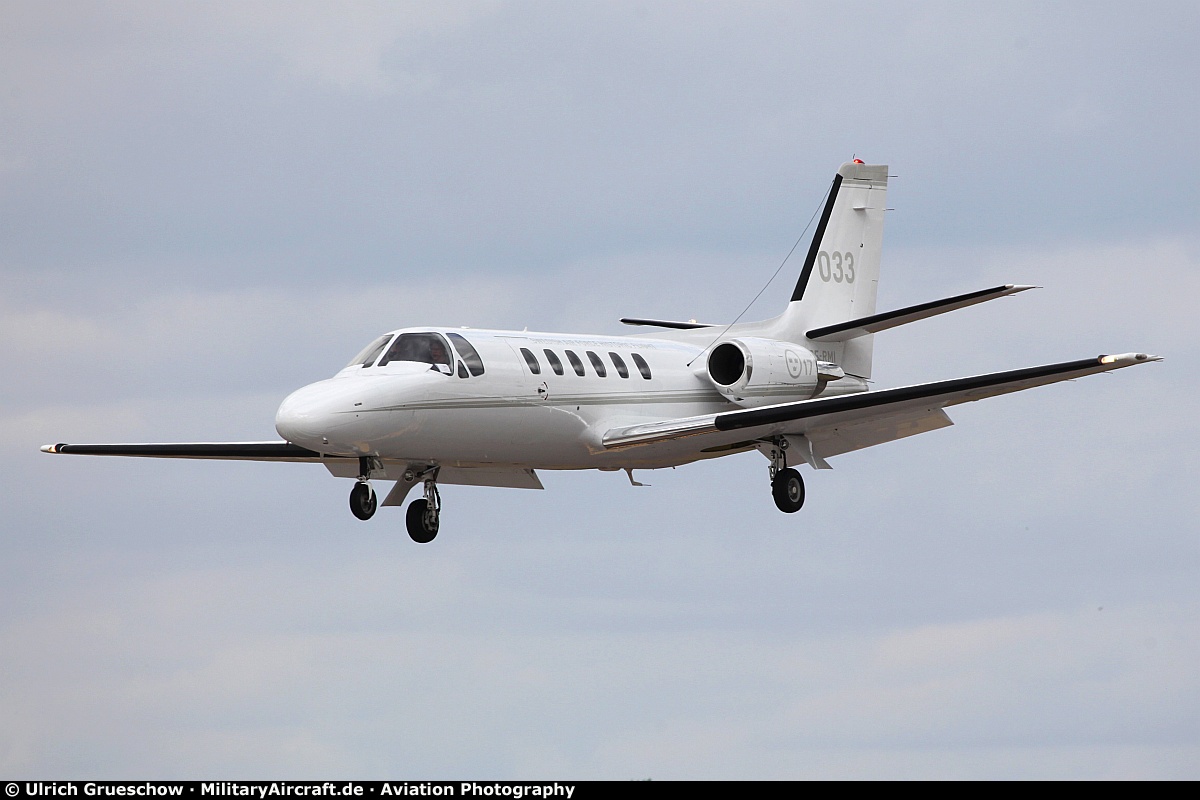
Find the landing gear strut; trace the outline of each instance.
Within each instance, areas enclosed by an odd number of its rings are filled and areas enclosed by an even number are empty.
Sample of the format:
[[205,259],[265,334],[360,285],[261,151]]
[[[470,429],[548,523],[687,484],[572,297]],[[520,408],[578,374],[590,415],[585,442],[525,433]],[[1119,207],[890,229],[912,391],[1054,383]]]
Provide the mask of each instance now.
[[802,477],[797,470],[787,467],[786,451],[788,446],[787,439],[781,436],[775,438],[770,454],[771,464],[769,470],[771,478],[772,495],[776,505],[783,513],[795,513],[802,508],[805,498],[805,489]]
[[380,469],[381,465],[378,459],[373,457],[360,457],[358,481],[350,494],[349,502],[352,513],[360,520],[369,520],[374,514],[378,505],[376,495],[368,482],[373,470]]
[[436,537],[440,524],[440,497],[434,478],[427,478],[424,483],[424,498],[416,500],[410,504],[406,514],[406,524],[409,535],[416,543],[428,543]]

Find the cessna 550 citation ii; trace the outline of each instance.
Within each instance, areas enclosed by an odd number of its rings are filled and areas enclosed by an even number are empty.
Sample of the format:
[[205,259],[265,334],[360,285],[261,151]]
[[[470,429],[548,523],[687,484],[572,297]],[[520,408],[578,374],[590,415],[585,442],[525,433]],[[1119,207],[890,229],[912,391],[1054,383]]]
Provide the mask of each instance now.
[[349,506],[358,519],[370,519],[378,505],[371,481],[394,481],[382,504],[400,507],[415,486],[423,491],[407,508],[407,531],[416,542],[430,542],[438,533],[441,507],[438,483],[542,489],[536,470],[595,469],[632,473],[758,449],[769,461],[771,492],[780,511],[794,513],[805,503],[805,485],[794,464],[825,470],[834,456],[951,425],[946,407],[1161,359],[1141,353],[1112,355],[869,392],[874,333],[1032,288],[1009,284],[877,314],[876,307],[888,167],[855,161],[841,165],[831,185],[791,300],[781,315],[767,321],[722,325],[625,318],[625,324],[656,327],[656,333],[616,336],[419,327],[393,331],[376,339],[335,376],[294,391],[280,406],[274,422],[283,442],[120,444],[55,444],[41,448],[49,453],[321,463],[335,476],[355,479]]

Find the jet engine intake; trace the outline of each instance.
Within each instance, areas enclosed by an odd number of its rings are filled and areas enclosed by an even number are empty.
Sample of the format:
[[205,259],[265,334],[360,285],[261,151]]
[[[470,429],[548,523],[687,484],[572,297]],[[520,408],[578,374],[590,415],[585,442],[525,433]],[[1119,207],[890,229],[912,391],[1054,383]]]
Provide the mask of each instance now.
[[810,398],[818,392],[822,380],[828,380],[826,364],[819,367],[815,355],[808,349],[790,342],[748,337],[723,341],[710,350],[706,368],[707,376],[717,390],[734,402],[745,407],[751,407]]

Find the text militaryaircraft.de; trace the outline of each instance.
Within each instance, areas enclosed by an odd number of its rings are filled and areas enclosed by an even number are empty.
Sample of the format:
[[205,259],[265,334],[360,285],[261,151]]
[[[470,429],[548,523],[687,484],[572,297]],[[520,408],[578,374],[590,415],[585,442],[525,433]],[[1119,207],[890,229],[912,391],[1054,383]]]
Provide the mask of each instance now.
[[723,326],[627,318],[621,322],[661,329],[653,334],[615,336],[420,327],[395,330],[375,340],[334,377],[300,388],[285,399],[276,414],[276,429],[286,442],[56,445],[42,448],[50,453],[323,463],[334,476],[356,479],[349,503],[357,518],[370,519],[378,505],[370,480],[395,481],[382,505],[401,506],[412,488],[421,484],[424,495],[409,505],[406,524],[413,540],[427,543],[438,534],[440,514],[439,483],[541,489],[535,469],[627,470],[664,468],[756,449],[768,458],[773,498],[780,511],[797,512],[805,501],[804,483],[794,464],[824,470],[833,456],[952,425],[945,407],[1161,359],[1141,353],[1113,355],[869,392],[874,333],[1032,288],[1008,284],[879,314],[875,312],[888,168],[855,160],[842,165],[834,178],[791,300],[782,314],[770,320]]

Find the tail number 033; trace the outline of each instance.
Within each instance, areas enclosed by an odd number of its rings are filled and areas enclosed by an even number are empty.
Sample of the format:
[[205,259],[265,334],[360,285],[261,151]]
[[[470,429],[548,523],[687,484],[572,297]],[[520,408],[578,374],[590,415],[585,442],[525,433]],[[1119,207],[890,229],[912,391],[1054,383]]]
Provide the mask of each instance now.
[[817,255],[817,265],[819,274],[823,282],[853,283],[856,278],[854,257],[851,252],[829,252],[821,250]]

